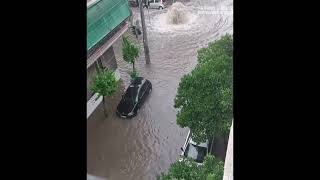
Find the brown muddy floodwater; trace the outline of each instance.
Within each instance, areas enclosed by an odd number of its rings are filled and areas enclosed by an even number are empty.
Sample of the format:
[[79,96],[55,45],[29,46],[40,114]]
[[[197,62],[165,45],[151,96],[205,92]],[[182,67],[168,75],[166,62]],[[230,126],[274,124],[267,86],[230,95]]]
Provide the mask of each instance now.
[[[140,110],[138,115],[131,119],[122,119],[116,116],[115,111],[117,105],[120,100],[122,91],[129,85],[129,76],[127,72],[131,70],[131,66],[122,60],[121,43],[121,38],[114,44],[114,48],[121,76],[121,84],[120,91],[115,95],[108,99],[108,108],[109,114],[108,118],[103,118],[103,113],[100,106],[87,122],[87,170],[89,174],[105,178],[109,180],[151,180],[156,179],[156,175],[167,171],[171,164],[179,158],[180,148],[183,144],[187,134],[188,128],[180,128],[176,123],[176,111],[173,106],[178,85],[181,77],[185,74],[189,73],[195,66],[197,62],[197,50],[226,33],[233,33],[233,2],[220,0],[196,0],[191,2],[184,2],[185,7],[184,11],[188,12],[188,21],[183,20],[184,24],[169,24],[167,14],[168,8],[161,10],[151,9],[149,10],[145,9],[146,23],[148,30],[149,47],[150,51],[151,61],[151,65],[146,65],[144,59],[144,55],[141,36],[137,41],[140,45],[141,53],[136,66],[141,76],[145,77],[150,80],[153,86],[153,90]],[[134,19],[140,18],[139,12],[137,8],[132,8]],[[130,35],[130,39],[134,40],[134,36]]]

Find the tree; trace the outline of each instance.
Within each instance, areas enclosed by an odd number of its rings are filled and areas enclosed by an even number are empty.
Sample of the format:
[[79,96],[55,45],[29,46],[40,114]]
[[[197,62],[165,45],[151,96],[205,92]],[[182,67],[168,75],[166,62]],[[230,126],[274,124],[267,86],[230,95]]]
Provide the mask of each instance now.
[[210,155],[209,155],[205,157],[205,159],[204,164],[201,166],[197,165],[193,160],[187,159],[182,160],[181,162],[179,161],[176,162],[171,165],[169,170],[167,174],[162,173],[158,178],[158,180],[223,180],[224,165],[222,161],[217,160],[214,156]]
[[105,107],[105,97],[111,96],[116,90],[117,88],[117,82],[113,72],[107,70],[99,69],[98,69],[97,73],[93,80],[93,82],[91,85],[91,89],[94,93],[98,93],[99,97],[102,96],[103,98],[103,106],[104,114],[107,118],[107,113]]
[[210,43],[208,48],[203,48],[198,51],[198,61],[199,65],[201,65],[210,60],[214,59],[219,56],[222,55],[226,55],[230,57],[233,57],[233,40],[231,35],[227,34],[226,35],[221,37],[221,39],[217,40],[212,43]]
[[132,64],[133,69],[130,75],[133,80],[138,75],[136,70],[135,67],[135,61],[138,56],[139,56],[139,48],[129,41],[127,37],[125,35],[123,38],[122,45],[123,59],[127,62]]
[[219,40],[209,44],[207,48],[202,49],[198,51],[198,60],[199,62],[195,69],[189,74],[183,76],[179,84],[178,91],[174,101],[174,107],[178,109],[177,118],[177,124],[183,127],[189,127],[192,133],[192,138],[197,142],[203,142],[207,139],[222,135],[223,136],[228,135],[233,116],[232,109],[233,80],[232,47],[232,39],[230,35],[226,35]]

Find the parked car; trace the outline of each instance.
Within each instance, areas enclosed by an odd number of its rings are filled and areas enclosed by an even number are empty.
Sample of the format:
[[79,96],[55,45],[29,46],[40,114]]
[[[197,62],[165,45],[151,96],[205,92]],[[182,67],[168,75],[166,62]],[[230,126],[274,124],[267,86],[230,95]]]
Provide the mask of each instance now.
[[142,77],[137,77],[129,86],[123,96],[119,104],[118,104],[116,113],[121,117],[126,118],[134,117],[137,113],[149,94],[151,93],[152,89],[152,85],[150,81]]
[[164,9],[166,6],[167,5],[166,0],[145,0],[149,2],[145,3],[144,2],[144,6],[145,8],[158,9]]
[[191,137],[191,132],[189,131],[185,142],[183,147],[181,147],[182,152],[180,156],[182,157],[178,160],[181,161],[185,158],[190,158],[195,161],[198,165],[202,165],[204,161],[205,156],[208,154],[209,148],[209,144],[208,139],[206,142],[200,143],[198,144],[193,141]]

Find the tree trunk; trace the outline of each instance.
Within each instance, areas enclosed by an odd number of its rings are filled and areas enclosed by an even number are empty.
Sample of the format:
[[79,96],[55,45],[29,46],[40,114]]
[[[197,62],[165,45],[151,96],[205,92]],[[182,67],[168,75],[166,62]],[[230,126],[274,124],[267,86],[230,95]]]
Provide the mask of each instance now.
[[132,65],[133,63],[133,73],[135,70],[135,62],[133,61]]
[[213,135],[211,143],[210,154],[213,154],[214,140],[215,139]]
[[105,96],[103,96],[103,108],[104,116],[107,117],[108,117],[108,116],[105,105]]
[[142,0],[140,0],[139,7],[140,5],[140,10],[141,20],[143,32],[143,40],[144,48],[145,56],[146,64],[149,64],[150,62],[149,48],[148,45],[147,33],[146,29],[145,20],[143,6]]

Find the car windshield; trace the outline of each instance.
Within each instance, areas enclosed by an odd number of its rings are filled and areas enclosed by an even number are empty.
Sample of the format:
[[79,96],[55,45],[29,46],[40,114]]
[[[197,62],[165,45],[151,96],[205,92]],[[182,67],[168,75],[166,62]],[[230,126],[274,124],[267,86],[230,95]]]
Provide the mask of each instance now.
[[134,101],[137,95],[138,88],[137,86],[135,87],[131,86],[133,87],[129,86],[131,87],[128,87],[127,91],[124,96],[125,101]]
[[204,160],[204,158],[207,152],[207,148],[194,145],[189,143],[187,147],[185,152],[185,156],[192,159],[198,163],[202,163]]

